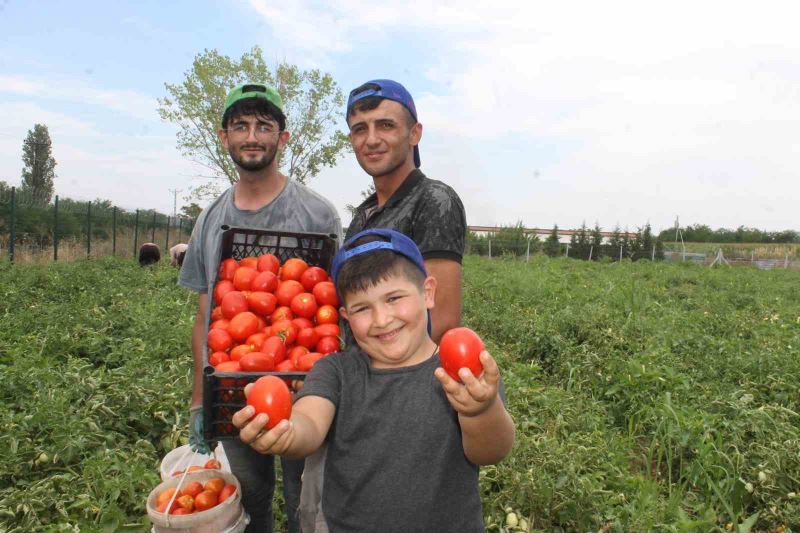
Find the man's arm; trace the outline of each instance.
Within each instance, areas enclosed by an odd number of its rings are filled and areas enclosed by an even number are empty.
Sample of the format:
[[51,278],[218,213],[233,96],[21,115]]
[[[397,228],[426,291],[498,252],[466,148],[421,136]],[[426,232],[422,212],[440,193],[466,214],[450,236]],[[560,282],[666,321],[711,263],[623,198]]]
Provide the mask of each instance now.
[[431,313],[432,317],[432,339],[438,344],[443,334],[450,329],[460,326],[461,321],[462,301],[461,285],[462,279],[462,266],[458,262],[447,259],[433,258],[425,261],[425,266],[428,274],[436,279],[437,285],[435,297],[435,305]]
[[193,355],[193,378],[191,407],[197,407],[202,406],[203,394],[202,378],[203,376],[203,352],[207,337],[206,329],[207,325],[207,320],[206,315],[209,297],[207,293],[200,293],[198,296],[198,306],[192,332],[192,338],[191,342]]

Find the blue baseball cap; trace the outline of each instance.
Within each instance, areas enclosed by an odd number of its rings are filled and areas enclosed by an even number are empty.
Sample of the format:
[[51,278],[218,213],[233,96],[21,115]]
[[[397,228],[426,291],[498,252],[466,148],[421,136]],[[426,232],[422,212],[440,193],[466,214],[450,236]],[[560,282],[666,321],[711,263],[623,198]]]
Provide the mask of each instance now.
[[[334,257],[331,268],[331,276],[336,285],[339,272],[345,262],[356,256],[379,250],[390,250],[407,258],[427,276],[427,273],[422,255],[414,241],[401,232],[390,229],[367,229],[358,233],[346,241]],[[348,249],[356,241],[368,235],[375,235],[386,239],[373,241]],[[427,329],[429,336],[432,331],[431,310],[427,311],[428,318]],[[343,302],[343,298],[339,294],[339,300]]]
[[[347,105],[346,115],[349,116],[352,108],[355,103],[364,98],[375,96],[397,102],[404,106],[410,113],[416,122],[418,120],[416,108],[412,97],[405,87],[396,81],[385,79],[375,79],[367,82],[352,90],[349,95]],[[416,167],[419,168],[420,164],[419,146],[414,146],[414,162]]]

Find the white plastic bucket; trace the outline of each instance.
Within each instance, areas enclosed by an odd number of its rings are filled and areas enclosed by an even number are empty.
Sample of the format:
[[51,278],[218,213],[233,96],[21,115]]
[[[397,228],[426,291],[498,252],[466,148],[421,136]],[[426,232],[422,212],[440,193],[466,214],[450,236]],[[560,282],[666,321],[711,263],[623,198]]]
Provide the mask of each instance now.
[[231,469],[222,445],[219,443],[210,455],[193,452],[188,444],[171,450],[163,459],[160,468],[160,474],[163,481],[172,478],[174,473],[184,471],[191,466],[198,466],[202,467],[209,459],[216,458],[222,465],[221,471],[230,473]]
[[[218,470],[202,470],[168,479],[157,486],[149,495],[147,499],[147,512],[152,525],[152,533],[241,533],[250,521],[241,504],[241,487],[236,477],[229,473]],[[212,508],[201,512],[189,515],[170,515],[156,511],[156,501],[159,494],[170,487],[180,488],[191,482],[196,481],[202,484],[215,477],[222,477],[226,483],[234,484],[237,488],[235,493],[223,502]]]

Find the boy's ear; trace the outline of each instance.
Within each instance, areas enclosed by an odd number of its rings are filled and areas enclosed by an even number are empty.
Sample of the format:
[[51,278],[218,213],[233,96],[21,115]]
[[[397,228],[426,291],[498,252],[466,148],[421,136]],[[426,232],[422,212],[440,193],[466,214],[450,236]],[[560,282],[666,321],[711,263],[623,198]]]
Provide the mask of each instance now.
[[424,280],[422,288],[426,306],[427,309],[433,309],[435,302],[435,295],[437,283],[436,278],[429,276]]
[[340,316],[349,321],[349,317],[348,317],[346,309],[343,305],[339,308],[339,312]]

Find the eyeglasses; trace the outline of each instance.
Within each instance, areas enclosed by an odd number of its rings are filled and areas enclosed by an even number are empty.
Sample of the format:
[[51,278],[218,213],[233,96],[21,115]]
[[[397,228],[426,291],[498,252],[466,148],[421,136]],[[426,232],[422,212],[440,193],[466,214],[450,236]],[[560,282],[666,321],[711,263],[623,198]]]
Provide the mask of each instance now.
[[[250,124],[240,123],[227,128],[227,131],[230,136],[234,138],[241,139],[249,137],[251,130]],[[254,125],[255,135],[258,138],[266,138],[275,133],[280,131],[275,125],[258,123]]]

